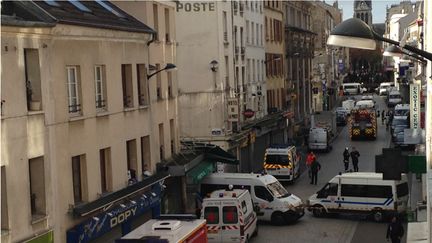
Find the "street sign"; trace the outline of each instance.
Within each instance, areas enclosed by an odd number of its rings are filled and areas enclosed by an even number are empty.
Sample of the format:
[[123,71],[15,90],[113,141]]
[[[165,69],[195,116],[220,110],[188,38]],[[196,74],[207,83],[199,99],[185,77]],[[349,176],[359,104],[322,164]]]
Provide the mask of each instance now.
[[419,129],[420,127],[420,85],[418,84],[410,84],[410,121],[410,125],[412,129]]

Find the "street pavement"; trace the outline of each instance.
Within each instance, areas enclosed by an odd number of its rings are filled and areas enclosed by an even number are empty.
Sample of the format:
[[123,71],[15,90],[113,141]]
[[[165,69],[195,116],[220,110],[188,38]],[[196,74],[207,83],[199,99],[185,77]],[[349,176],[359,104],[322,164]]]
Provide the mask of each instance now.
[[[306,242],[335,243],[362,243],[366,242],[371,243],[376,243],[386,242],[386,237],[387,223],[375,223],[363,216],[353,215],[342,215],[334,217],[322,218],[314,218],[310,212],[306,212],[305,216],[296,223],[292,225],[280,226],[275,226],[261,222],[259,226],[259,235],[251,239],[251,243],[266,242],[279,242],[302,243]],[[317,153],[317,159],[320,163],[322,168],[318,175],[318,185],[311,185],[307,173],[303,173],[293,185],[286,185],[287,190],[303,199],[305,201],[313,194],[323,187],[329,180],[343,170],[342,154],[345,147],[350,147],[355,146],[361,155],[359,159],[359,170],[365,172],[374,172],[375,168],[375,155],[382,154],[382,148],[389,147],[390,143],[390,134],[385,130],[385,125],[381,125],[381,120],[379,117],[378,124],[378,138],[374,141],[350,141],[346,125],[332,143],[333,149],[330,153]],[[380,97],[375,95],[374,98],[377,102],[378,110],[386,107],[384,101]],[[402,242],[407,242],[404,238]],[[352,169],[352,163],[349,168]],[[406,224],[404,227],[406,231]]]

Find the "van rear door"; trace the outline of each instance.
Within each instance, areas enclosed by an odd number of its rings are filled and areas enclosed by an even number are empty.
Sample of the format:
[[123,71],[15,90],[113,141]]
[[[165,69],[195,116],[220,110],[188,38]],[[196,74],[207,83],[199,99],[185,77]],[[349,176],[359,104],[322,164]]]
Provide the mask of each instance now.
[[241,238],[240,231],[238,206],[236,202],[235,201],[232,201],[228,202],[222,202],[222,232],[221,230],[222,236],[222,242],[241,242]]
[[219,201],[210,201],[210,200],[205,202],[203,206],[203,211],[204,219],[206,219],[207,223],[207,230],[208,230],[207,234],[209,242],[222,242],[222,230],[221,225],[222,227],[221,211],[220,213],[221,202]]
[[406,181],[396,185],[396,198],[397,210],[400,211],[405,211],[407,207],[408,199],[408,194],[409,196],[408,189],[408,184]]

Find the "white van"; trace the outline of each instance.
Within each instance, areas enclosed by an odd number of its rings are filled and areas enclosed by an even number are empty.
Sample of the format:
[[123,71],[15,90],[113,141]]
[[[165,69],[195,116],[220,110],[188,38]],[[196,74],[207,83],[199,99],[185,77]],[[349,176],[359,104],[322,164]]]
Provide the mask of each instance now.
[[294,222],[301,218],[304,214],[304,206],[301,199],[293,194],[289,193],[274,176],[266,174],[240,173],[213,173],[204,178],[201,183],[200,191],[202,195],[205,195],[219,189],[226,189],[229,185],[233,185],[235,189],[247,189],[250,193],[254,204],[260,210],[257,213],[259,220],[270,221],[274,224],[279,225]]
[[379,94],[380,96],[385,95],[389,94],[388,93],[388,89],[393,85],[393,86],[395,85],[391,82],[384,82],[380,84],[379,89]]
[[269,174],[274,176],[280,181],[294,182],[294,180],[300,176],[300,167],[299,163],[300,157],[297,156],[296,148],[295,146],[279,145],[278,146],[274,145],[266,149],[264,157],[264,161],[263,166],[264,170]]
[[389,92],[388,99],[387,103],[388,107],[393,107],[402,102],[402,97],[399,91],[395,90],[393,90]]
[[397,104],[394,109],[393,118],[396,119],[407,119],[409,114],[410,109],[410,105],[408,104]]
[[360,83],[345,83],[341,86],[343,86],[343,90],[345,95],[355,95],[363,93],[363,90]]
[[383,173],[357,172],[353,173],[346,173],[336,176],[332,179],[320,190],[315,194],[311,196],[307,202],[309,211],[313,212],[314,216],[323,216],[327,213],[364,213],[372,215],[375,221],[382,221],[386,214],[392,214],[405,211],[407,207],[408,195],[408,187],[406,175],[402,174],[402,181],[388,180],[383,180]]
[[254,211],[250,193],[246,190],[217,190],[210,194],[210,197],[204,198],[202,206],[201,217],[202,219],[206,219],[207,225],[207,232],[208,242],[248,242],[251,237],[256,235],[258,231],[257,224],[257,217]]
[[322,150],[327,152],[332,148],[329,144],[329,134],[328,130],[324,128],[314,127],[310,128],[308,140],[308,146],[309,150]]

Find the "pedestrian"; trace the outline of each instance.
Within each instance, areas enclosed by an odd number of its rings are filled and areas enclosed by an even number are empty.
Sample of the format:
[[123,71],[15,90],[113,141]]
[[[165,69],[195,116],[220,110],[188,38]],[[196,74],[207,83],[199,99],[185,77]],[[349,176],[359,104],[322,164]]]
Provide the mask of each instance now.
[[386,237],[386,238],[388,242],[390,238],[392,242],[393,243],[400,243],[401,241],[401,239],[404,234],[404,229],[398,217],[394,216],[393,217],[390,224],[388,225]]
[[310,168],[313,161],[317,159],[316,158],[315,154],[311,151],[310,152],[307,156],[306,160],[306,164],[308,171],[308,175],[310,179],[311,177],[311,172]]
[[318,185],[317,184],[317,180],[318,172],[321,168],[321,166],[319,162],[315,159],[315,161],[314,159],[311,165],[311,182],[310,184]]
[[381,118],[382,122],[382,124],[383,126],[386,119],[385,114],[385,109],[384,111],[383,109]]
[[354,171],[354,172],[358,172],[359,171],[358,166],[358,157],[360,157],[360,153],[357,151],[355,147],[352,147],[352,149],[351,153],[350,153],[353,165]]
[[346,147],[343,153],[343,160],[345,172],[347,172],[349,168],[349,160],[350,156],[349,149],[350,148]]

